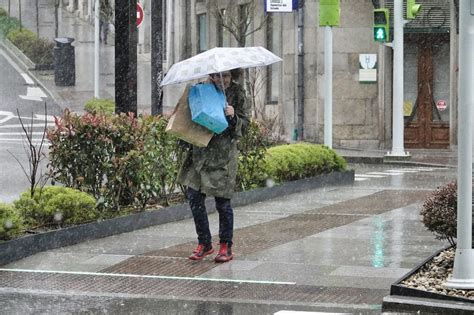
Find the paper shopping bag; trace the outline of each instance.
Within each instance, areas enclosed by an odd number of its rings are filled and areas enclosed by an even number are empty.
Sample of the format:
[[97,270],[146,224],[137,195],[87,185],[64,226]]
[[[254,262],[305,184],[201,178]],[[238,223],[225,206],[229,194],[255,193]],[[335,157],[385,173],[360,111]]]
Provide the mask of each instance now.
[[204,127],[192,121],[190,109],[188,103],[188,98],[190,87],[187,86],[167,124],[165,131],[187,142],[199,147],[206,147],[213,136],[212,132]]

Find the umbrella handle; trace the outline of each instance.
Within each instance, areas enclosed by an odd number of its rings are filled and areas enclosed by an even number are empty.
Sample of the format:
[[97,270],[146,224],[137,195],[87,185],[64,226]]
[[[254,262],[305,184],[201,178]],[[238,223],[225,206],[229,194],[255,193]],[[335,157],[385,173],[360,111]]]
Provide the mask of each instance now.
[[222,92],[224,93],[225,101],[224,105],[224,109],[226,108],[228,104],[227,101],[226,92],[224,86],[223,78],[222,76],[222,72],[219,72],[220,77],[221,81]]

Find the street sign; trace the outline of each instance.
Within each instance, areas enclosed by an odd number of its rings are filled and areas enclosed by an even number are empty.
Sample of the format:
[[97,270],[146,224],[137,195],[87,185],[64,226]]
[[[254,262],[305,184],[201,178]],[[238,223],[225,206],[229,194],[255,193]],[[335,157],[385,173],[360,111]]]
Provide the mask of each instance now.
[[440,111],[442,111],[446,110],[447,106],[447,102],[444,100],[438,100],[436,104],[437,109]]
[[144,17],[144,13],[142,5],[139,3],[137,3],[137,20],[136,18],[137,27],[140,27],[143,21]]
[[296,0],[265,0],[265,12],[285,12],[287,13],[297,9],[298,7],[298,1]]
[[359,54],[359,82],[364,83],[372,83],[377,81],[377,55],[375,54]]

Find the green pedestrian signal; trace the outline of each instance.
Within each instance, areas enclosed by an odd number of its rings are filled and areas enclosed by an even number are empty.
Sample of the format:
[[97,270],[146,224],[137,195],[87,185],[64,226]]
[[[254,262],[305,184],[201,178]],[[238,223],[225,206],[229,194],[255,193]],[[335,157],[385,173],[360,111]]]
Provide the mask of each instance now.
[[389,40],[389,32],[390,28],[389,21],[389,10],[385,8],[381,8],[383,9],[375,9],[374,12],[374,40],[380,42],[388,42]]
[[380,27],[375,27],[374,30],[374,39],[377,41],[386,42],[387,40],[387,35],[385,29],[386,28]]
[[420,5],[422,4],[416,4],[416,0],[407,0],[407,7],[406,9],[407,19],[415,19],[418,14],[420,11],[422,6]]

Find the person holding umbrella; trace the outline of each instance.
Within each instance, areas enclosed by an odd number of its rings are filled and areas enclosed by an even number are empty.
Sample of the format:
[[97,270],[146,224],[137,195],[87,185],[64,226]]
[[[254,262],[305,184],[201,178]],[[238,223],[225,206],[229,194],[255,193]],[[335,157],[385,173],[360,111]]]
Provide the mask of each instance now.
[[223,133],[213,136],[207,147],[202,148],[191,145],[178,175],[178,182],[187,187],[187,196],[193,214],[198,240],[198,245],[189,258],[193,260],[200,260],[214,252],[212,245],[208,219],[204,201],[207,194],[214,196],[219,214],[219,235],[220,249],[214,261],[219,262],[227,262],[233,258],[232,248],[233,230],[233,211],[231,205],[231,200],[235,184],[238,162],[238,153],[237,144],[249,122],[250,111],[244,91],[241,86],[232,80],[232,73],[238,73],[242,69],[267,66],[283,60],[263,47],[216,47],[209,50],[174,64],[163,79],[160,86],[182,83],[192,80],[208,77],[211,82],[224,92],[228,105],[225,109],[225,113],[229,126]]
[[[238,151],[237,144],[249,122],[250,110],[247,103],[245,93],[242,87],[233,81],[231,71],[209,74],[209,81],[225,93],[227,101],[225,112],[229,127],[219,135],[215,134],[207,146],[202,148],[190,145],[185,157],[183,164],[178,175],[178,182],[187,187],[186,195],[193,215],[198,241],[198,246],[188,258],[192,260],[200,260],[214,252],[209,225],[208,217],[205,205],[205,199],[207,195],[214,196],[216,208],[219,214],[219,240],[220,248],[214,260],[218,263],[230,261],[233,257],[232,249],[233,239],[233,210],[231,204],[231,200],[234,190],[236,178],[238,161]],[[237,69],[232,71],[233,73],[241,71]]]

